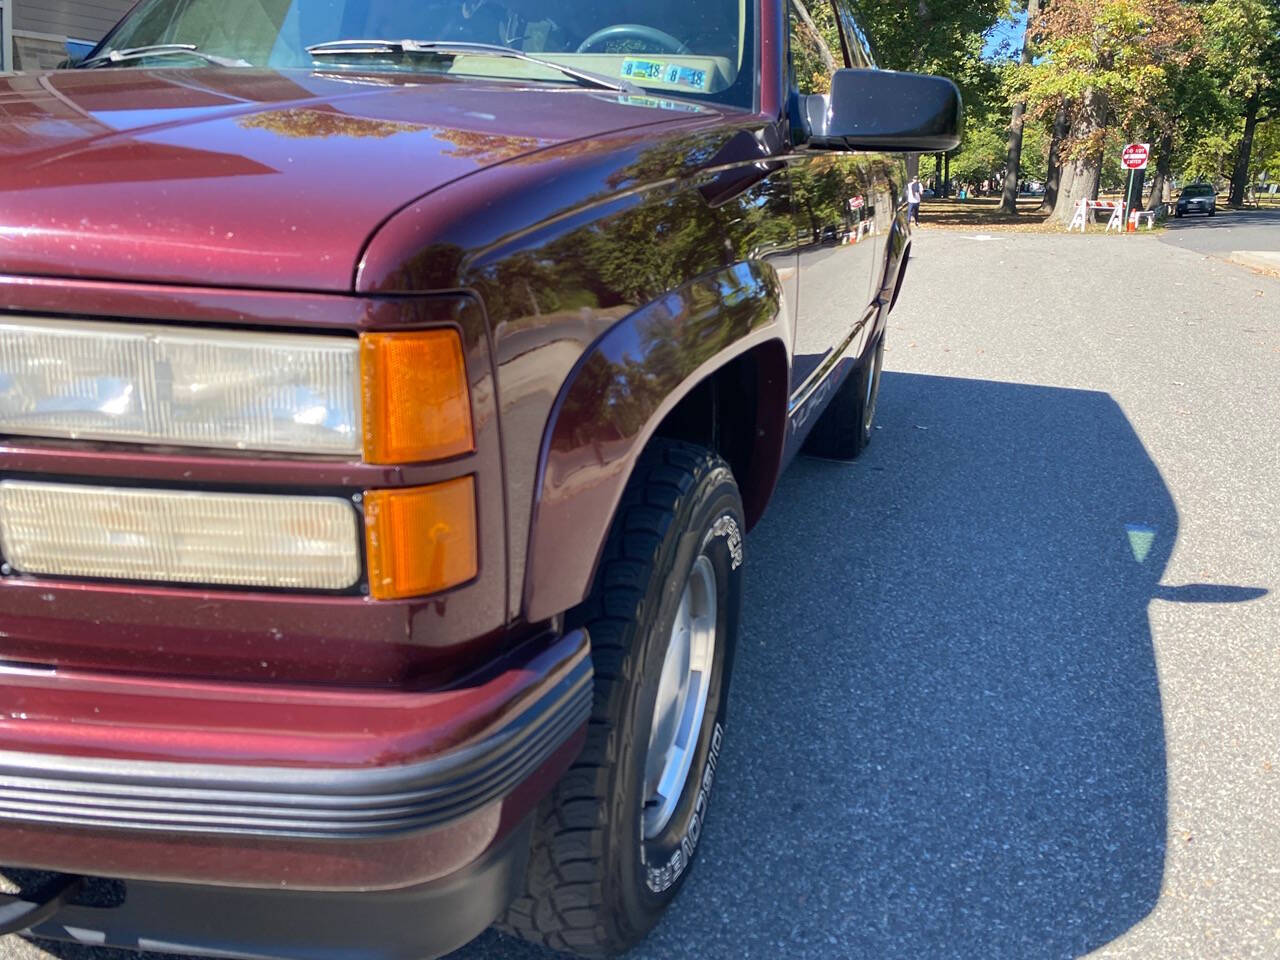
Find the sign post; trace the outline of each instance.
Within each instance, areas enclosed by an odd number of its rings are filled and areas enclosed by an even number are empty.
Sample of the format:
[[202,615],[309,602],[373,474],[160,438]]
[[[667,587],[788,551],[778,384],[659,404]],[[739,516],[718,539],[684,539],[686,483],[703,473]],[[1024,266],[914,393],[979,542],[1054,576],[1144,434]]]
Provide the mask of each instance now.
[[1126,146],[1122,153],[1122,165],[1130,172],[1129,181],[1124,204],[1124,221],[1128,223],[1132,212],[1134,185],[1137,172],[1147,168],[1150,156],[1150,144],[1134,143]]

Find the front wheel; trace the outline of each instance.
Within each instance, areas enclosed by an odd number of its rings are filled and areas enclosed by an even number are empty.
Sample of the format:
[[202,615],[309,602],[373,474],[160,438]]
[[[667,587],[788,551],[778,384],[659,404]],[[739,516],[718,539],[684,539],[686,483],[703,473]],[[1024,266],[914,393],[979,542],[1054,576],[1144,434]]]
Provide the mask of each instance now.
[[739,491],[728,464],[707,449],[684,443],[657,439],[639,461],[608,539],[590,598],[567,619],[589,632],[596,675],[594,707],[583,754],[539,809],[525,893],[512,904],[500,926],[540,945],[588,956],[608,956],[630,949],[651,929],[683,884],[700,842],[723,742],[726,700],[740,610],[744,519]]

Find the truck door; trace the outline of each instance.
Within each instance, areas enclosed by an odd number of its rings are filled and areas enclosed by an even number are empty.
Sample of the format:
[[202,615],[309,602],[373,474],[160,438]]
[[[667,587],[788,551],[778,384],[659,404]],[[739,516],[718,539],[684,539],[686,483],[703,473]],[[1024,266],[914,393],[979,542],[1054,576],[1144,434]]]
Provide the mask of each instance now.
[[[877,204],[872,176],[865,158],[856,154],[830,153],[806,154],[802,151],[791,160],[792,206],[800,248],[800,281],[791,387],[793,402],[830,372],[830,366],[843,356],[857,356],[864,335],[877,259]],[[834,70],[853,64],[846,57],[835,8],[829,0],[812,0],[803,7],[789,0],[791,81],[799,94],[827,93]]]
[[[869,183],[866,219],[870,222],[866,229],[874,244],[871,298],[882,296],[887,299],[893,295],[893,279],[883,275],[891,245],[895,250],[894,256],[900,255],[906,234],[895,232],[895,222],[900,205],[905,200],[906,170],[905,156],[882,153],[864,153],[860,158]],[[876,69],[876,64],[868,37],[859,22],[851,0],[833,0],[847,64],[853,68]]]

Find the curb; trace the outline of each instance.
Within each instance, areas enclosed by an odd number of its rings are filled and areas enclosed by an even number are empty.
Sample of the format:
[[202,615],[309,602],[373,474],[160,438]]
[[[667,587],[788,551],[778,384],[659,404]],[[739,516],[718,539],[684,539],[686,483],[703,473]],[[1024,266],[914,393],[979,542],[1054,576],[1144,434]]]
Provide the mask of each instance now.
[[1260,251],[1234,251],[1226,258],[1230,261],[1257,271],[1274,275],[1280,276],[1280,252]]

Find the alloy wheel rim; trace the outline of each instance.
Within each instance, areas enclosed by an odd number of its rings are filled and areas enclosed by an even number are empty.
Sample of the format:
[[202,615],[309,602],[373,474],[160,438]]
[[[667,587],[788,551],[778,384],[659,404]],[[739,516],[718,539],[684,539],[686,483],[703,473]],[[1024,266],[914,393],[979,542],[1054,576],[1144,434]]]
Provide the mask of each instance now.
[[644,839],[649,840],[661,834],[669,825],[684,792],[697,748],[707,706],[717,638],[718,601],[714,566],[708,557],[700,555],[694,563],[680,600],[663,664],[649,737],[645,771],[642,828]]

